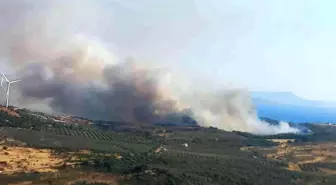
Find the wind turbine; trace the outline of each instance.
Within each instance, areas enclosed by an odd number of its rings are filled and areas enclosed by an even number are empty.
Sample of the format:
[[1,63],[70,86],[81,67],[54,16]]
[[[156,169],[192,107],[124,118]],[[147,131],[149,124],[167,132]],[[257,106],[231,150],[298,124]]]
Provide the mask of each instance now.
[[[1,82],[0,86],[6,91],[6,106],[8,109],[9,103],[10,88],[11,84],[21,81],[19,80],[17,80],[9,81],[5,74],[2,72],[1,71],[2,75]],[[7,88],[5,88],[3,82],[4,84],[4,80],[5,80],[7,84]]]

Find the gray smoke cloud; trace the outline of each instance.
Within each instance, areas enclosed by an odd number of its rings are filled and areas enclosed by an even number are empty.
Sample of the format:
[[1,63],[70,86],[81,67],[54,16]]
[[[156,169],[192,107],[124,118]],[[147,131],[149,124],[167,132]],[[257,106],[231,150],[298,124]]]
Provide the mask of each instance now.
[[151,123],[170,122],[182,122],[186,114],[203,126],[214,126],[220,129],[245,131],[257,134],[272,134],[298,131],[284,122],[277,126],[272,126],[258,119],[247,90],[224,88],[220,91],[206,91],[191,87],[186,88],[180,81],[179,77],[183,76],[146,63],[131,59],[123,60],[118,59],[114,48],[104,39],[105,31],[110,29],[106,15],[104,1],[99,2],[87,0],[81,1],[33,1],[0,1],[0,21],[4,22],[0,27],[0,52],[3,64],[7,65],[23,80],[19,87],[20,96],[16,97],[18,104],[27,105],[38,101],[45,103],[55,112],[63,113],[95,119],[113,120],[131,122],[147,122]]

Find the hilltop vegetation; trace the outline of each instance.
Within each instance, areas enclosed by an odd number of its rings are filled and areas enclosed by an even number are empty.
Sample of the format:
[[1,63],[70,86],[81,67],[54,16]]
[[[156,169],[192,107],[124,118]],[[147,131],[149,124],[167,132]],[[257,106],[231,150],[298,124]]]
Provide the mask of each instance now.
[[[19,183],[27,180],[31,184],[65,184],[69,183],[86,184],[94,183],[107,184],[160,184],[211,185],[234,184],[239,185],[306,184],[310,181],[314,184],[336,184],[336,178],[320,168],[332,170],[335,164],[329,161],[324,161],[318,164],[297,164],[301,170],[289,170],[295,157],[290,158],[290,152],[283,158],[268,157],[281,145],[269,139],[280,138],[294,138],[294,142],[288,144],[293,147],[290,151],[295,152],[294,148],[297,144],[304,145],[318,140],[320,143],[333,135],[331,129],[313,125],[310,129],[314,131],[315,135],[306,135],[307,140],[303,140],[297,135],[255,136],[247,133],[222,131],[215,128],[203,128],[196,126],[180,126],[166,125],[132,124],[101,121],[96,124],[79,124],[58,122],[50,116],[23,109],[14,111],[20,116],[14,116],[5,112],[0,112],[2,145],[9,151],[2,150],[1,152],[16,152],[18,146],[26,148],[33,153],[38,153],[40,149],[48,149],[51,153],[50,157],[62,160],[56,167],[54,162],[47,163],[44,167],[58,171],[56,172],[33,172],[17,166],[23,161],[6,161],[10,164],[15,163],[18,174],[9,174],[5,167],[3,173],[0,177],[0,182],[11,183]],[[305,169],[318,169],[313,172]],[[320,138],[318,134],[325,134]]]

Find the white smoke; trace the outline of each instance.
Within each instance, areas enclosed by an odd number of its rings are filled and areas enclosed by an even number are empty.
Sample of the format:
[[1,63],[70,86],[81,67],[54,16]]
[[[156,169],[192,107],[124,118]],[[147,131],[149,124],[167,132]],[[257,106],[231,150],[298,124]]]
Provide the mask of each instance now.
[[206,127],[211,126],[230,131],[236,130],[258,134],[274,134],[292,132],[297,132],[296,128],[291,128],[288,123],[282,122],[278,125],[271,125],[259,120],[247,91],[239,89],[228,89],[223,87],[221,91],[199,90],[197,82],[190,82],[188,88],[181,81],[181,74],[163,72],[158,62],[159,69],[145,63],[131,60],[124,62],[116,58],[117,48],[113,42],[103,39],[106,33],[102,34],[107,27],[108,22],[105,18],[105,7],[100,4],[90,0],[78,1],[22,1],[18,2],[6,1],[1,1],[0,21],[7,23],[0,26],[0,55],[14,71],[23,78],[23,82],[20,86],[20,95],[17,99],[18,103],[26,105],[39,101],[45,102],[54,111],[88,117],[94,119],[108,119],[112,120],[158,122],[167,120],[179,122],[182,114],[187,114],[196,120],[201,125]]

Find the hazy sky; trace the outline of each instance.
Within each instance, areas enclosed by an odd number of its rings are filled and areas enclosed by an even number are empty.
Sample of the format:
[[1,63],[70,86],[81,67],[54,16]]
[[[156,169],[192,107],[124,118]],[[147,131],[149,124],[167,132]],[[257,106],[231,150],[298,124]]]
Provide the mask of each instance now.
[[[335,81],[336,73],[335,51],[336,47],[336,13],[332,12],[336,9],[336,1],[332,0],[213,0],[95,0],[80,0],[66,1],[62,7],[56,7],[54,12],[49,13],[48,26],[51,32],[78,32],[93,36],[97,36],[111,47],[116,56],[121,58],[131,56],[141,59],[158,62],[181,69],[185,69],[185,74],[205,80],[213,79],[218,84],[230,82],[247,87],[253,90],[282,91],[291,91],[302,97],[314,99],[336,100],[336,85]],[[39,4],[51,4],[57,1],[37,1],[27,1],[28,2],[43,2]],[[21,7],[17,2],[16,8],[19,12]]]
[[192,74],[198,74],[206,79],[214,78],[217,83],[231,82],[248,87],[253,90],[292,91],[300,96],[312,99],[319,99],[336,100],[336,85],[335,81],[336,73],[335,51],[336,47],[336,14],[333,12],[336,6],[336,1],[330,0],[315,1],[311,0],[213,0],[179,0],[159,1],[155,0],[129,1],[120,0],[107,2],[106,7],[113,10],[111,22],[114,26],[106,35],[117,47],[120,55],[133,55],[185,67]]

